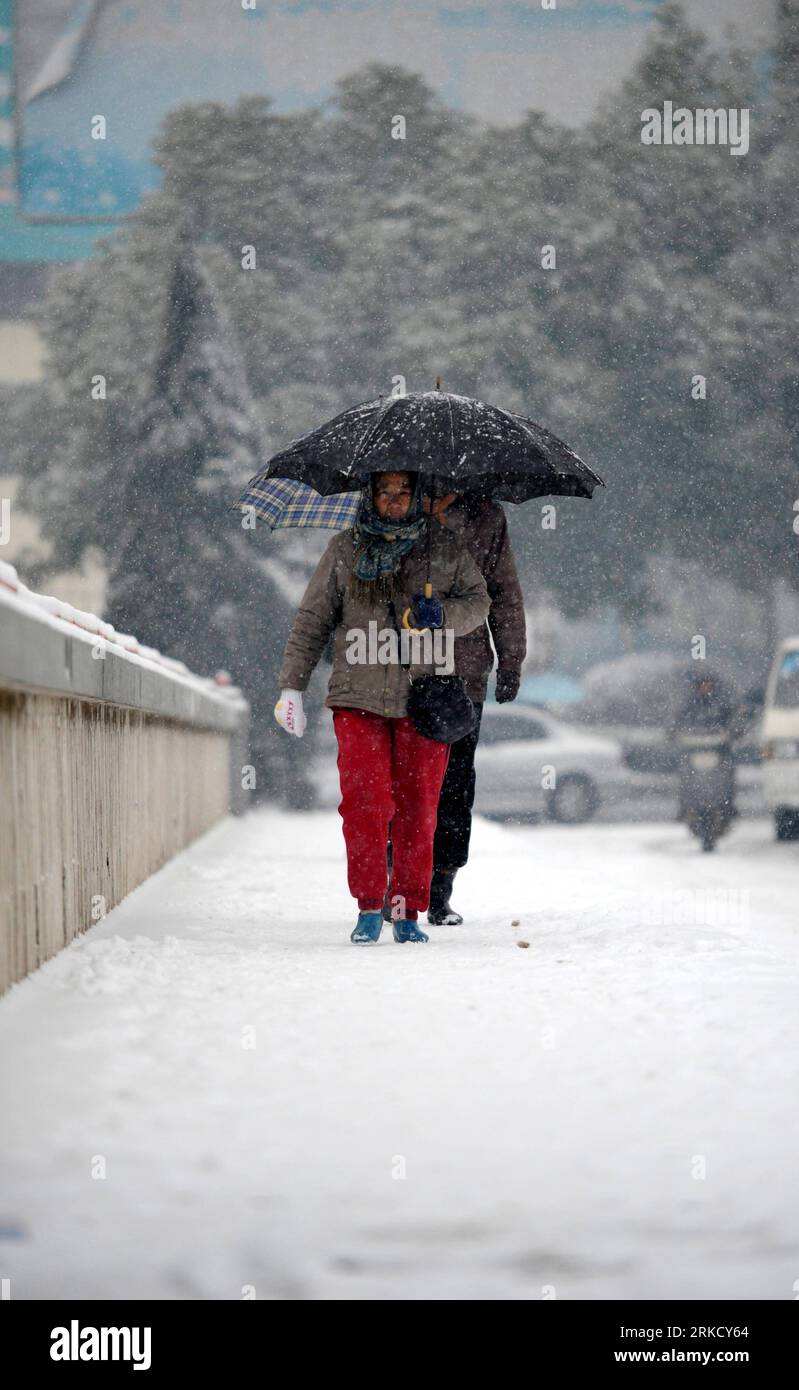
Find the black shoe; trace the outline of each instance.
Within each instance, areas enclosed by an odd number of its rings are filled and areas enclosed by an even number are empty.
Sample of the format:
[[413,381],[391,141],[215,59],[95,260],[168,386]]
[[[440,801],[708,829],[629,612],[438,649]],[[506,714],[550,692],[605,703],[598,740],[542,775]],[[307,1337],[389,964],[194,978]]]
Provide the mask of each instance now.
[[457,869],[435,869],[431,881],[429,904],[427,912],[428,922],[435,925],[455,925],[462,924],[464,918],[451,907],[449,900],[453,890],[453,882]]

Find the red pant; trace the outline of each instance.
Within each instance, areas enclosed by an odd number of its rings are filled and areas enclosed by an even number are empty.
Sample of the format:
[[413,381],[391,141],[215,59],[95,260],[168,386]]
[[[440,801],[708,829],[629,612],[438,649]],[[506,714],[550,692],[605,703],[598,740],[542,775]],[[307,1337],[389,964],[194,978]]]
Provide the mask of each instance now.
[[342,798],[339,806],[347,852],[349,888],[361,911],[375,911],[382,907],[387,881],[387,848],[390,828],[393,851],[390,896],[400,895],[404,900],[399,915],[415,920],[419,911],[427,909],[433,862],[433,846],[439,795],[449,756],[450,745],[418,734],[409,718],[389,718],[352,708],[333,709],[334,726],[339,748],[338,761]]

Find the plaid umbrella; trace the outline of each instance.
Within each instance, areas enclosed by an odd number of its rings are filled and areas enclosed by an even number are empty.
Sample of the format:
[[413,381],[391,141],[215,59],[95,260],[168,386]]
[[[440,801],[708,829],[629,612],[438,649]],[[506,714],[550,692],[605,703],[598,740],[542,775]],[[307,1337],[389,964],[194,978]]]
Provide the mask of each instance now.
[[284,478],[259,478],[257,474],[250,482],[230,510],[244,511],[251,507],[258,517],[266,522],[272,530],[295,527],[338,530],[347,528],[354,524],[360,501],[360,492],[350,491],[322,496],[307,484]]

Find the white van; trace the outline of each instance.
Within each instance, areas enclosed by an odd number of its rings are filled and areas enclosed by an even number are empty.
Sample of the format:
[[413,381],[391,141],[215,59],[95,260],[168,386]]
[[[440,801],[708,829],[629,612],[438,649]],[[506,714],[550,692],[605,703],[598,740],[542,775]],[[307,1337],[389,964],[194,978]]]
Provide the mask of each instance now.
[[783,640],[776,656],[768,680],[762,726],[763,754],[762,768],[764,793],[767,805],[774,815],[777,839],[793,839],[799,837],[799,636]]

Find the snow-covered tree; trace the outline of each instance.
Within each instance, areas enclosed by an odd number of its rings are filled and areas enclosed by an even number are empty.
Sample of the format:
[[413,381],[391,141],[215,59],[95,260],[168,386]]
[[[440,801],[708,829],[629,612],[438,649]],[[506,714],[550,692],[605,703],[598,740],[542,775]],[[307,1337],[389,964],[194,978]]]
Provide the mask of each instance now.
[[[244,690],[252,705],[252,750],[259,790],[302,802],[304,794],[295,751],[271,719],[281,647],[292,612],[278,573],[269,570],[263,535],[244,530],[229,503],[263,460],[262,441],[235,329],[216,292],[202,251],[184,225],[175,238],[160,241],[158,258],[145,233],[100,259],[61,280],[43,319],[51,331],[51,368],[47,380],[51,419],[63,422],[63,433],[51,448],[33,435],[27,443],[37,447],[21,500],[37,512],[60,564],[78,563],[88,545],[98,548],[109,570],[105,616],[117,627],[209,674],[224,668]],[[88,381],[101,366],[107,395],[92,399]],[[147,279],[146,268],[159,281],[158,294],[133,295]],[[155,266],[166,259],[171,271],[159,277]],[[82,323],[88,330],[82,338],[73,332]]]

